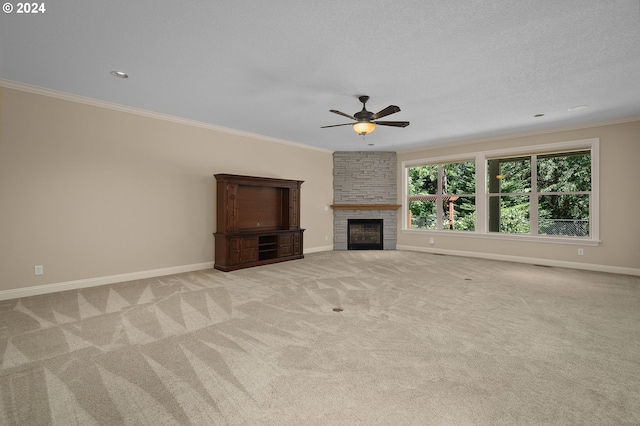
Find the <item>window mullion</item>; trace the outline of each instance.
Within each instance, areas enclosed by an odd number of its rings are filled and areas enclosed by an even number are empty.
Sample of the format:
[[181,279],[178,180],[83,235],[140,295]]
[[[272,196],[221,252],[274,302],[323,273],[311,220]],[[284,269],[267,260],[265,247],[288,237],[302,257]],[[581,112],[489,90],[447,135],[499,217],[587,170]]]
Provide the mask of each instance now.
[[537,160],[538,156],[534,153],[531,157],[531,181],[530,216],[530,235],[538,235],[539,226],[538,225],[539,217],[538,208],[538,204],[539,196],[538,198],[537,177]]
[[476,232],[483,233],[487,233],[488,223],[487,205],[488,201],[487,186],[486,180],[488,176],[487,171],[487,159],[484,155],[478,154],[475,159],[476,175],[476,191],[475,195],[476,207]]
[[444,169],[442,164],[438,164],[437,169],[437,178],[436,201],[436,230],[443,230],[443,217],[444,213],[442,199],[443,190],[442,179],[442,174]]
[[403,196],[402,205],[402,224],[401,222],[402,229],[406,229],[411,228],[411,224],[408,219],[410,210],[409,205],[409,178],[408,167],[402,167],[402,180],[401,178],[402,186],[402,198]]

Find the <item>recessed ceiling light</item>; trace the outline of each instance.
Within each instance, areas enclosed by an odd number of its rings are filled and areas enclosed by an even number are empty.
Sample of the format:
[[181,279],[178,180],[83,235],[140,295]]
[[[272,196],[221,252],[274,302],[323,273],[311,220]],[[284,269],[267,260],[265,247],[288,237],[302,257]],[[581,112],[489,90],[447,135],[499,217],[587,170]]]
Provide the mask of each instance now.
[[122,71],[111,71],[110,74],[116,77],[121,78],[125,78],[125,79],[129,77],[128,74]]
[[542,117],[546,114],[540,113],[539,114],[535,114],[533,117],[537,118],[540,117]]
[[573,111],[585,109],[589,108],[589,105],[576,105],[578,106],[574,106],[568,109],[568,111]]

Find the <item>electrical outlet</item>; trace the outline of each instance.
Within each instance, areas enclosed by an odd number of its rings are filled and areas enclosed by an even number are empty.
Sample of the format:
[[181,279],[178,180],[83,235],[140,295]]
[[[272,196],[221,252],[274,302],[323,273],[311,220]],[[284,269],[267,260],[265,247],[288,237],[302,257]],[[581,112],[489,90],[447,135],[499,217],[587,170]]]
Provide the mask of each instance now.
[[584,255],[584,249],[580,248],[578,250],[578,255],[580,256]]
[[43,275],[43,267],[42,265],[38,265],[34,267],[34,275],[38,276],[39,275]]
[[430,237],[432,238],[429,238],[429,243],[430,245],[434,245],[435,243],[434,238]]

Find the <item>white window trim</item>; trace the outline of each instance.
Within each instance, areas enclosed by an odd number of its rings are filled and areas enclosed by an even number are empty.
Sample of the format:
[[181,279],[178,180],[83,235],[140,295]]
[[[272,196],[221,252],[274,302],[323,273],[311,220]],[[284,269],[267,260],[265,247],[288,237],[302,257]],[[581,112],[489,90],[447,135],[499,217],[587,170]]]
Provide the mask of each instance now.
[[[599,225],[599,208],[600,204],[599,195],[599,138],[593,138],[556,143],[544,144],[455,155],[402,161],[402,209],[401,232],[407,234],[433,235],[442,236],[499,240],[523,241],[592,246],[600,244]],[[529,155],[535,155],[557,151],[559,152],[586,149],[591,150],[591,177],[592,183],[590,209],[590,234],[588,238],[580,237],[564,237],[522,234],[507,234],[488,232],[488,225],[487,202],[488,197],[486,181],[487,169],[486,164],[488,159],[506,156]],[[468,161],[475,158],[476,165],[476,231],[438,230],[408,229],[408,168],[416,166],[435,164],[452,163],[463,161]]]

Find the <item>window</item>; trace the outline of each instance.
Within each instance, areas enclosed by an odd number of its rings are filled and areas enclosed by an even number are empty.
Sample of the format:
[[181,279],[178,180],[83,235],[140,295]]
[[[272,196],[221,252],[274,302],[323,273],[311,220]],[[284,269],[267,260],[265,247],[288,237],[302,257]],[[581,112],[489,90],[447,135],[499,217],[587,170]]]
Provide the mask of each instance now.
[[489,197],[489,231],[494,232],[521,233],[528,234],[530,230],[531,157],[521,157],[519,158],[493,159],[488,160],[488,176],[487,180]]
[[537,160],[538,210],[538,233],[549,235],[564,235],[585,237],[590,235],[590,203],[592,186],[591,177],[591,155],[590,151],[577,152],[542,156],[538,156]]
[[471,231],[475,230],[476,215],[475,196],[475,161],[462,161],[453,163],[423,165],[408,168],[408,224],[413,229],[433,229]]
[[535,155],[512,158],[489,158],[487,166],[488,173],[489,215],[489,231],[494,232],[589,237],[589,219],[591,187],[591,151],[577,151]]
[[488,152],[478,152],[463,158],[449,157],[404,162],[405,211],[404,232],[446,232],[451,235],[512,239],[524,238],[544,241],[598,243],[598,164],[599,142],[596,138],[587,140]]

